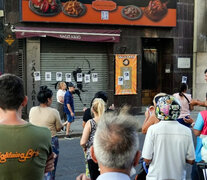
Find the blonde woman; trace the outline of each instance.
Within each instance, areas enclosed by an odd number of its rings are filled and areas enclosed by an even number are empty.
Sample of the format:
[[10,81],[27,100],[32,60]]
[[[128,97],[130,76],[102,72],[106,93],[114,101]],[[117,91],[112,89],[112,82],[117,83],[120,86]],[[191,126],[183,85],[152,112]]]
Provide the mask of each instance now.
[[100,174],[98,164],[93,161],[90,154],[90,148],[93,144],[93,140],[95,133],[98,121],[99,121],[101,116],[104,114],[105,110],[105,102],[100,98],[95,98],[92,104],[91,110],[93,117],[92,119],[88,120],[84,128],[81,140],[80,139],[80,144],[83,148],[86,153],[86,156],[88,164],[89,171],[91,179],[91,180],[95,180]]
[[59,88],[56,95],[57,101],[57,109],[59,112],[61,119],[62,120],[66,121],[66,115],[64,111],[64,96],[66,92],[66,83],[62,81],[62,82],[59,83]]

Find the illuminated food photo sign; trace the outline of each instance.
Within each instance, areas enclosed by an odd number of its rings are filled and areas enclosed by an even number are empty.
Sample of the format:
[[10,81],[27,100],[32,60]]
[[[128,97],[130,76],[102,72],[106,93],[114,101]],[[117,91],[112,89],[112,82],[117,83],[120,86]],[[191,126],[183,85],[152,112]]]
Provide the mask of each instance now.
[[20,0],[21,12],[21,21],[26,22],[49,22],[72,23],[99,24],[109,24],[130,25],[153,26],[161,26],[172,27],[176,26],[176,10],[177,0],[113,0],[115,1],[107,0]]

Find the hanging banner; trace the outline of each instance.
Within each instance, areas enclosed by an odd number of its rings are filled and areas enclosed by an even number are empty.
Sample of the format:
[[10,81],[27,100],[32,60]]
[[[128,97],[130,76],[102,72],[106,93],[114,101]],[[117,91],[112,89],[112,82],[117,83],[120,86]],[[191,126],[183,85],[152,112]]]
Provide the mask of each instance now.
[[118,95],[124,95],[137,94],[137,55],[135,54],[117,54],[115,57],[116,68],[115,71],[116,71],[115,78],[115,94]]
[[176,14],[177,0],[126,0],[72,0],[20,0],[20,13],[21,21],[28,22],[46,22],[73,23],[96,24],[109,24],[130,25],[153,26],[157,26],[176,27]]

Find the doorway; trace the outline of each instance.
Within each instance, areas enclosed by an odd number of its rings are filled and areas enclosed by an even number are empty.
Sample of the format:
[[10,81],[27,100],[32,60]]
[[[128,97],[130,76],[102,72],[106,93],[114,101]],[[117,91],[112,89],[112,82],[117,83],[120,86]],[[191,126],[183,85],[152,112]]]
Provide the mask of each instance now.
[[152,103],[153,97],[158,93],[160,92],[171,93],[172,85],[172,64],[173,56],[172,58],[173,46],[173,40],[171,39],[157,38],[143,38],[142,41],[142,105],[144,106],[153,104]]

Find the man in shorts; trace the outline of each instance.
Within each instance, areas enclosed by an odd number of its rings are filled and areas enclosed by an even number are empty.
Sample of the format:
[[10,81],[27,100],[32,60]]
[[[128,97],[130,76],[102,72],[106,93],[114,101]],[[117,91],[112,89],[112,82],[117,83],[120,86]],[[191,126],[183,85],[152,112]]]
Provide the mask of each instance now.
[[72,137],[69,135],[71,123],[74,121],[74,105],[73,94],[75,90],[75,86],[71,81],[68,85],[68,90],[65,94],[64,99],[64,112],[66,113],[68,124],[67,122],[66,132],[66,136],[65,138],[67,139]]

